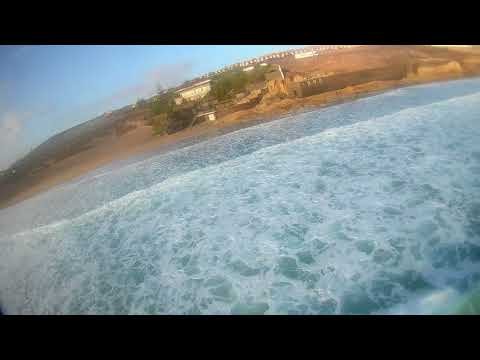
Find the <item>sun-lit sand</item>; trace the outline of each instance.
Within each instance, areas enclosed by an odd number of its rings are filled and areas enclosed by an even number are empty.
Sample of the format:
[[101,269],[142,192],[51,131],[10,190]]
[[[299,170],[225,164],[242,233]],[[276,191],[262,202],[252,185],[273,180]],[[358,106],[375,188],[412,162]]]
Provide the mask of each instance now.
[[[171,135],[159,136],[153,136],[151,126],[141,126],[121,136],[111,135],[95,139],[90,148],[55,163],[22,180],[22,184],[13,188],[13,192],[0,195],[0,208],[7,207],[63,183],[67,182],[98,168],[120,160],[126,160],[133,157],[163,152],[183,142],[210,138],[243,127],[254,125],[263,121],[267,121],[294,113],[342,102],[399,87],[462,77],[462,73],[436,73],[427,67],[425,72],[416,76],[394,81],[375,81],[304,98],[292,98],[278,99],[269,104],[262,104],[251,109],[239,111],[219,118],[213,122],[206,122]],[[327,59],[324,64],[335,67],[340,65]],[[379,61],[375,58],[366,56],[364,60]],[[345,66],[351,64],[341,64]]]

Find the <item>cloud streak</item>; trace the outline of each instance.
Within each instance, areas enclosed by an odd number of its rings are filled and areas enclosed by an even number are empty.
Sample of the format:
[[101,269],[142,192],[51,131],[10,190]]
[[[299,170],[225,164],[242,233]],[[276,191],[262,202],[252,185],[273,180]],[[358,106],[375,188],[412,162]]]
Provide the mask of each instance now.
[[193,65],[190,63],[181,63],[177,64],[163,64],[145,73],[142,79],[137,83],[119,90],[108,97],[99,101],[100,104],[104,104],[109,107],[116,106],[121,103],[130,103],[134,102],[138,99],[152,96],[157,92],[158,88],[168,88],[179,84],[191,76]]
[[5,169],[21,155],[25,152],[24,142],[22,138],[22,134],[24,127],[20,115],[14,112],[7,112],[0,116],[0,169]]
[[101,98],[96,101],[82,105],[74,109],[71,109],[70,113],[77,114],[77,121],[72,122],[71,126],[84,122],[105,112],[114,110],[129,104],[135,103],[138,99],[151,97],[157,92],[159,87],[163,89],[178,85],[192,76],[193,64],[185,62],[176,64],[162,64],[144,73],[136,83],[122,88],[108,96]]
[[[175,64],[163,64],[144,73],[137,83],[120,89],[109,96],[100,99],[92,103],[85,104],[68,110],[68,112],[59,112],[48,107],[38,108],[35,112],[23,113],[15,111],[0,112],[0,169],[8,168],[13,162],[26,154],[33,145],[37,145],[37,141],[45,141],[46,139],[39,139],[32,143],[27,144],[26,121],[38,121],[43,118],[45,122],[57,121],[61,120],[65,127],[59,126],[54,133],[46,134],[47,137],[97,116],[106,111],[110,111],[126,105],[134,103],[140,98],[150,97],[156,93],[159,87],[166,88],[177,85],[192,76],[193,65],[186,62]],[[7,85],[0,83],[0,93]],[[35,119],[31,118],[35,113]],[[18,49],[17,51],[26,51]]]

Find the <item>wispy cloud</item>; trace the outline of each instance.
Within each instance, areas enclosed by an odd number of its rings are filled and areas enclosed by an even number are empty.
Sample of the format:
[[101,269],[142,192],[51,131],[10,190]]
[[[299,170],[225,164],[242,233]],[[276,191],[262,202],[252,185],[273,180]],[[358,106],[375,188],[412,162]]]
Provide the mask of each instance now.
[[22,117],[20,114],[13,112],[7,112],[0,116],[0,169],[8,168],[9,165],[21,155],[25,152],[24,142],[22,138],[22,134],[24,127],[22,121]]
[[166,88],[177,85],[192,75],[191,74],[193,67],[191,63],[181,63],[179,64],[163,64],[147,72],[137,84],[120,90],[112,95],[112,100],[122,100],[129,101],[133,98],[148,97],[154,95],[159,87]]
[[168,88],[179,84],[190,77],[191,77],[193,65],[190,63],[182,63],[178,64],[167,64],[161,65],[147,72],[140,78],[138,82],[132,85],[124,87],[113,93],[109,96],[102,98],[95,102],[83,105],[81,109],[77,109],[77,113],[91,112],[98,114],[102,112],[109,111],[128,104],[134,103],[141,98],[147,98],[154,95],[160,88]]
[[1,81],[0,82],[0,109],[5,109],[7,108],[6,99],[7,89],[7,85],[5,82]]
[[15,59],[22,56],[26,54],[31,50],[35,48],[35,46],[25,45],[3,45],[5,46],[0,46],[0,52],[5,56],[7,56],[11,58],[11,59]]
[[34,48],[31,46],[17,46],[13,52],[12,52],[11,56],[15,57],[19,57],[26,54],[31,50]]
[[156,87],[160,85],[165,88],[177,85],[192,75],[193,64],[189,63],[181,63],[179,64],[172,64],[162,65],[152,70],[145,75],[145,85]]
[[[37,107],[34,112],[31,108],[28,113],[15,111],[0,112],[0,169],[6,168],[19,158],[27,153],[31,147],[44,140],[56,133],[88,120],[106,111],[110,111],[125,105],[133,103],[140,98],[145,98],[154,95],[159,87],[166,88],[177,85],[192,76],[192,63],[180,63],[178,64],[164,64],[145,72],[137,83],[120,89],[109,96],[99,99],[92,103],[81,105],[66,112],[58,111],[48,106]],[[27,138],[26,129],[27,123],[39,121],[39,118],[48,123],[56,122],[63,125],[54,130],[54,133],[45,133],[46,138],[36,139],[34,144]],[[0,83],[0,93],[7,88],[5,84]],[[0,95],[0,108],[2,98]]]

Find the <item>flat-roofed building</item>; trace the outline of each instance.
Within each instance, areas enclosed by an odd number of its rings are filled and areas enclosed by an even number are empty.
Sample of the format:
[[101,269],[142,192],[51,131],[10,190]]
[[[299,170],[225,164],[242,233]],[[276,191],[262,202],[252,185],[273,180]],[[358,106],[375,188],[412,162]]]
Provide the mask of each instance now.
[[195,118],[200,118],[204,120],[212,121],[216,120],[216,111],[205,111],[207,112],[203,112],[196,115]]
[[305,52],[300,52],[296,54],[295,55],[295,59],[299,59],[312,57],[318,55],[317,51],[303,51]]
[[208,79],[183,88],[179,89],[175,91],[178,96],[175,100],[177,104],[183,101],[194,101],[202,98],[208,94],[211,90],[211,81],[212,80]]
[[474,46],[470,45],[432,45],[431,46],[435,47],[439,47],[456,48],[470,48]]

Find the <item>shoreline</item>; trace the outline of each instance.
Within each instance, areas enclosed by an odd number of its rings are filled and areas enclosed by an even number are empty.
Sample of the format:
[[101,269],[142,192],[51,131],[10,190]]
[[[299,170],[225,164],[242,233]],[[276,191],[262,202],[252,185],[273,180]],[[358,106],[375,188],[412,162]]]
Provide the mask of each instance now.
[[22,186],[15,194],[5,199],[0,199],[0,210],[5,209],[57,187],[78,181],[96,171],[130,164],[173,151],[245,128],[302,114],[376,95],[401,88],[431,83],[473,78],[478,76],[443,76],[438,77],[406,78],[401,80],[387,81],[375,81],[345,88],[340,90],[319,94],[304,98],[278,100],[259,112],[257,108],[239,111],[218,119],[214,122],[205,122],[193,127],[166,136],[152,136],[150,127],[146,126],[132,131],[116,139],[108,139],[102,144],[74,155],[59,162],[46,169],[43,174],[34,179],[26,179],[33,182]]

